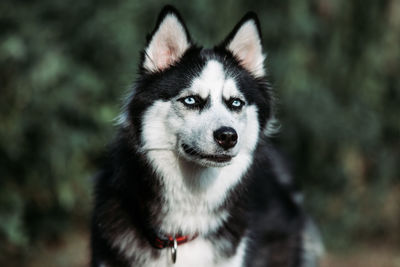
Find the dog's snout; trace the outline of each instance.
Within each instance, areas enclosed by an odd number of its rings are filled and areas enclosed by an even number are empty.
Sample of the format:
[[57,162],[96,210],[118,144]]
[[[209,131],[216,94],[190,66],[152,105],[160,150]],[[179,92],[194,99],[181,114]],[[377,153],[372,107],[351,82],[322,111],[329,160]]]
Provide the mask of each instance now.
[[237,142],[238,137],[237,133],[234,128],[228,127],[222,127],[215,131],[214,132],[214,138],[217,143],[223,148],[227,150],[235,146]]

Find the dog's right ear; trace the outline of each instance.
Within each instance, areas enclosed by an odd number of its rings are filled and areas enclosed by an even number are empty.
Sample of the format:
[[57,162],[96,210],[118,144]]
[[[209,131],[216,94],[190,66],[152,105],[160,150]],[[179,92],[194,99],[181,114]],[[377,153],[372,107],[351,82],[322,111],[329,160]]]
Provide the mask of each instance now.
[[148,43],[144,52],[144,56],[142,66],[145,71],[154,72],[163,71],[178,61],[191,45],[190,36],[177,10],[171,6],[165,6],[160,13],[156,26],[152,33],[148,37]]

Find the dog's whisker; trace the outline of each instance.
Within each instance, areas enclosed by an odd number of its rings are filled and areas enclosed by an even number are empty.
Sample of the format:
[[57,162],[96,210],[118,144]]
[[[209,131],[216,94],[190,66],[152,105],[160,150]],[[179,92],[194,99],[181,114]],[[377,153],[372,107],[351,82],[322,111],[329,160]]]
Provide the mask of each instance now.
[[176,149],[173,147],[152,147],[148,148],[144,147],[146,148],[141,148],[140,150],[141,152],[156,151],[173,151]]
[[185,152],[188,154],[193,156],[200,155],[200,154],[195,148],[191,147],[187,146],[189,145],[184,145]]

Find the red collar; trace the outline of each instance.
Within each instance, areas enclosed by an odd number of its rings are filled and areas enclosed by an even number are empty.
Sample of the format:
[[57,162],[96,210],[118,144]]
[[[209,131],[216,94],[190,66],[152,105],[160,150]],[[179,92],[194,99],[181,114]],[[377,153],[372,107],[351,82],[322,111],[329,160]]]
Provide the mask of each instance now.
[[167,235],[163,237],[158,236],[154,236],[156,237],[152,239],[152,245],[156,248],[161,249],[169,247],[173,247],[174,243],[174,238],[179,246],[180,245],[193,240],[199,235],[197,234],[196,234],[193,236],[186,235],[184,236],[178,235],[174,237],[170,235]]

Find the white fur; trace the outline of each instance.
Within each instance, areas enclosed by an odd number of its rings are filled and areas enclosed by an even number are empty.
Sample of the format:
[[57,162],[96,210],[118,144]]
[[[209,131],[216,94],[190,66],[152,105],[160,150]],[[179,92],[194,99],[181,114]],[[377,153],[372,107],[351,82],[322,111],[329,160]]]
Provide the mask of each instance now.
[[184,28],[177,18],[175,14],[168,14],[163,20],[157,30],[154,34],[148,46],[145,50],[145,57],[143,65],[144,68],[151,72],[155,72],[166,68],[178,61],[185,51],[189,48],[190,44]]
[[220,104],[223,99],[228,99],[231,97],[243,97],[243,96],[238,89],[234,80],[232,77],[227,76],[221,63],[215,60],[209,60],[205,66],[203,70],[199,76],[193,80],[191,85],[188,89],[184,91],[182,95],[191,95],[196,94],[204,99],[210,96],[214,102],[213,104]]
[[307,267],[315,267],[319,266],[319,262],[324,254],[325,250],[321,236],[319,231],[317,227],[313,221],[309,217],[305,223],[305,228],[302,234],[303,245],[302,262],[302,266]]
[[227,46],[227,49],[231,51],[240,60],[243,67],[249,71],[256,77],[261,77],[265,75],[265,71],[263,63],[265,59],[265,57],[262,52],[262,47],[260,37],[255,22],[252,20],[247,20],[238,30],[233,38]]
[[[227,109],[222,98],[229,98],[229,92],[235,96],[240,95],[232,78],[226,77],[221,63],[211,59],[206,65],[199,77],[193,81],[192,86],[183,92],[183,94],[191,94],[195,93],[211,99],[211,107],[206,111],[200,113],[187,110],[179,101],[156,101],[144,114],[142,129],[142,138],[144,142],[143,150],[146,154],[148,160],[160,178],[164,192],[163,214],[164,218],[160,226],[160,230],[166,233],[173,234],[180,232],[206,234],[216,229],[228,218],[229,214],[222,212],[216,213],[216,209],[222,204],[229,189],[239,182],[252,160],[252,153],[257,142],[259,130],[257,115],[257,110],[255,106],[245,106],[242,112],[237,114]],[[229,126],[235,128],[239,134],[238,143],[231,154],[235,156],[229,165],[221,167],[204,167],[183,158],[179,150],[182,139],[195,143],[206,153],[210,154],[218,147],[213,138],[213,131],[223,126]]]
[[270,118],[269,119],[265,128],[264,131],[265,136],[270,137],[272,137],[279,133],[281,126],[279,121],[274,115]]
[[236,252],[235,256],[234,256],[228,260],[220,263],[218,266],[221,267],[229,267],[234,266],[236,267],[243,266],[244,260],[246,254],[247,246],[247,237],[243,238],[238,247]]
[[[225,213],[219,213],[217,216],[213,214],[215,208],[217,208],[225,198],[227,191],[239,181],[252,159],[252,148],[257,139],[258,128],[257,119],[254,112],[255,108],[251,107],[247,112],[254,122],[248,127],[245,133],[249,138],[244,143],[243,153],[239,153],[232,161],[230,165],[220,168],[206,168],[195,166],[184,159],[180,158],[174,150],[155,149],[147,151],[147,156],[151,164],[159,175],[164,186],[164,190],[166,204],[164,208],[164,219],[160,229],[167,233],[177,233],[181,231],[184,233],[193,233],[197,232],[205,234],[219,227],[224,220],[229,216]],[[172,132],[173,127],[168,124],[167,113],[170,103],[160,101],[153,105],[146,113],[144,121],[150,122],[147,118],[151,117],[151,123],[144,124],[143,131],[143,136],[146,140],[145,144],[153,148],[166,148],[171,149],[176,146],[176,138]]]
[[213,267],[241,267],[243,264],[244,257],[247,246],[247,238],[243,238],[236,250],[236,252],[230,259],[223,258],[218,253],[213,244],[209,240],[199,237],[187,243],[178,246],[177,253],[176,264],[172,263],[171,250],[170,248],[160,250],[160,257],[156,259],[153,258],[150,249],[142,249],[137,240],[135,240],[135,233],[131,231],[123,234],[116,238],[113,244],[113,246],[123,252],[127,259],[132,259],[136,262],[131,267],[143,266],[150,267],[166,267],[170,266],[177,267],[202,267],[206,266]]
[[123,128],[125,128],[129,126],[129,116],[127,111],[123,111],[114,119],[115,125],[120,126]]

